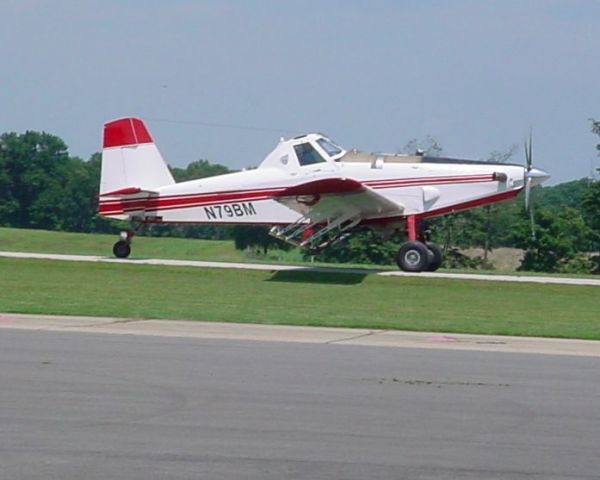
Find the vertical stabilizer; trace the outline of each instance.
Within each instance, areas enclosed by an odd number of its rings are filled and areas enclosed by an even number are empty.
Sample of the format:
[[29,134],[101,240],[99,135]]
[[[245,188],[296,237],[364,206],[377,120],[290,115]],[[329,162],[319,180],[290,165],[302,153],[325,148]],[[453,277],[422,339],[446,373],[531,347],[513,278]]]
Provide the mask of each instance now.
[[144,190],[151,190],[161,186],[175,184],[174,180],[168,168],[143,121],[137,118],[130,117],[116,120],[104,124],[100,195],[129,188],[138,188]]

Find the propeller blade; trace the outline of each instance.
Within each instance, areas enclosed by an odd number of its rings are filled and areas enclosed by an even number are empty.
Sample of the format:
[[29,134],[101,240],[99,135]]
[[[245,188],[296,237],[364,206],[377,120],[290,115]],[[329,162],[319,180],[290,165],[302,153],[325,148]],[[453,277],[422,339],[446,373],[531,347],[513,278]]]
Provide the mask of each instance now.
[[530,222],[532,239],[535,240],[536,237],[535,232],[535,225],[534,212],[533,208],[530,208],[529,210],[530,218]]
[[525,210],[529,212],[529,216],[530,222],[532,239],[535,239],[535,223],[534,212],[532,204],[531,189],[533,183],[534,177],[541,177],[539,176],[545,172],[538,171],[534,169],[532,173],[532,129],[530,129],[529,136],[525,143],[525,169],[524,173],[525,195]]
[[525,208],[528,212],[529,211],[531,206],[531,188],[532,178],[527,176],[526,178],[525,191]]
[[532,167],[532,132],[530,128],[530,130],[527,155],[527,171],[530,171]]

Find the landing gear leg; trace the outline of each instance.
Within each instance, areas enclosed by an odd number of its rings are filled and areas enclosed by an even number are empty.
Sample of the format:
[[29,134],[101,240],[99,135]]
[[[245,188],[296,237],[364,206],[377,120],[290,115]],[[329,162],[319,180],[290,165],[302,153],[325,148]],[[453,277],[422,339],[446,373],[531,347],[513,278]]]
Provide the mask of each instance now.
[[131,242],[133,237],[135,233],[132,229],[127,231],[123,231],[120,233],[119,240],[114,244],[113,249],[113,254],[118,258],[126,258],[130,255],[131,251]]
[[411,272],[434,271],[438,269],[443,261],[443,257],[441,249],[437,244],[426,241],[421,222],[416,216],[412,215],[407,217],[407,231],[408,241],[402,244],[396,256],[396,262],[401,270]]

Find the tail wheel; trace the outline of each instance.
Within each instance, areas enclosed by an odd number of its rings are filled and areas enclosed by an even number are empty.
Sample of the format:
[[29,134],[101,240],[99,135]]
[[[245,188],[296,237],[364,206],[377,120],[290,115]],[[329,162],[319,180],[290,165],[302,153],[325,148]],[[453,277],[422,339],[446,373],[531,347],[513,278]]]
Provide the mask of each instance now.
[[409,272],[421,272],[427,270],[431,260],[434,260],[434,254],[422,242],[416,241],[410,241],[403,244],[400,248],[396,256],[396,262],[401,270]]
[[430,260],[426,270],[432,272],[437,270],[441,266],[443,259],[443,255],[442,250],[437,244],[428,242],[427,241],[426,246],[430,253]]
[[119,240],[114,244],[113,249],[113,254],[118,258],[126,258],[130,255],[131,251],[131,248],[130,243],[124,240]]

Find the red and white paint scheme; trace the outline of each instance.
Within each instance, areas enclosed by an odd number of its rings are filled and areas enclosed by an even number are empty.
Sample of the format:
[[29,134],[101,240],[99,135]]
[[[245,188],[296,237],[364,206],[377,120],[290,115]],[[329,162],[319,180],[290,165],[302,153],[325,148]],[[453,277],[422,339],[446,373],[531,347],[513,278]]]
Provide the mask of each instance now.
[[[422,219],[514,198],[522,190],[541,183],[550,177],[544,171],[526,166],[430,157],[420,154],[374,154],[344,149],[323,135],[313,133],[281,141],[256,169],[176,183],[143,121],[137,118],[123,118],[106,123],[104,127],[101,180],[98,211],[103,216],[130,221],[134,225],[153,223],[248,224],[271,225],[274,236],[305,248],[321,248],[336,241],[360,226],[368,226],[385,235],[407,228],[408,239],[398,251],[397,263],[404,271],[436,270],[442,261],[441,248],[425,240],[421,225]],[[132,232],[124,232],[112,251],[119,257],[128,257]]]

